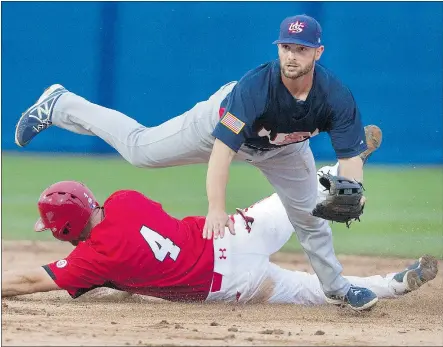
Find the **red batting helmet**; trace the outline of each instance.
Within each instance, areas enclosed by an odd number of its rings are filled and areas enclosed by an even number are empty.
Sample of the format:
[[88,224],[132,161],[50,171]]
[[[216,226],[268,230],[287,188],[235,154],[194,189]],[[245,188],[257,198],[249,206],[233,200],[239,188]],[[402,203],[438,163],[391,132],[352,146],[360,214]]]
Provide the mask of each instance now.
[[91,191],[84,184],[74,181],[61,181],[50,186],[44,190],[39,199],[38,206],[40,217],[35,226],[35,231],[51,230],[54,237],[63,241],[73,241],[78,239],[89,220],[94,209],[99,206]]

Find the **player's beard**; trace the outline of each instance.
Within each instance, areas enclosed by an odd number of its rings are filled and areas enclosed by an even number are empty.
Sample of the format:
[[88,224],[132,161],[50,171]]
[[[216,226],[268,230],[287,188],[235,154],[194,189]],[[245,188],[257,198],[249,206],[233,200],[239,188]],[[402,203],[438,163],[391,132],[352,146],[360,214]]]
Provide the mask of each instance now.
[[294,80],[311,72],[314,66],[315,62],[315,57],[311,62],[300,70],[296,71],[288,71],[286,67],[285,66],[281,67],[281,72],[286,78]]

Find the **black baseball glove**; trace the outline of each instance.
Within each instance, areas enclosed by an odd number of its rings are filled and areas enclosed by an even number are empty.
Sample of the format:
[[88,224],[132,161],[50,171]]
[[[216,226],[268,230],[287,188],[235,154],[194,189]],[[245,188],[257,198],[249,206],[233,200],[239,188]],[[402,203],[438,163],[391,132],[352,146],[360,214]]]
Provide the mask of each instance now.
[[317,204],[312,213],[315,216],[327,220],[344,223],[349,227],[350,223],[354,220],[360,220],[359,218],[363,212],[364,205],[360,204],[364,189],[362,184],[356,181],[350,180],[341,176],[334,176],[328,173],[322,174],[319,180],[320,184],[330,193],[323,202]]

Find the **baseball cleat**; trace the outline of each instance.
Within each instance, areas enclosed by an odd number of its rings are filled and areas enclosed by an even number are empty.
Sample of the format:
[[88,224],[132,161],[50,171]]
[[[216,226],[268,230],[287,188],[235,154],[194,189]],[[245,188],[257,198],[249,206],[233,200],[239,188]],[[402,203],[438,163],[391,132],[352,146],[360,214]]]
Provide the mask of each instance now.
[[356,311],[371,310],[378,301],[378,298],[376,294],[370,290],[366,288],[358,287],[351,285],[350,289],[345,296],[340,296],[334,295],[330,296],[326,296],[326,301],[331,304],[343,306],[347,306]]
[[35,104],[34,104],[23,113],[16,126],[15,137],[15,142],[18,146],[23,147],[27,145],[35,136],[52,125],[52,112],[55,104],[59,97],[68,91],[64,87],[58,84],[54,84],[45,90]]
[[436,277],[438,270],[438,262],[436,258],[430,255],[424,255],[418,260],[403,271],[398,273],[394,276],[394,280],[405,285],[406,289],[405,293],[412,291],[417,289],[427,282],[432,280]]
[[380,146],[382,142],[382,132],[380,128],[378,126],[374,125],[369,125],[364,127],[366,139],[366,141],[368,149],[360,154],[361,159],[365,164],[367,160],[371,154],[377,150]]

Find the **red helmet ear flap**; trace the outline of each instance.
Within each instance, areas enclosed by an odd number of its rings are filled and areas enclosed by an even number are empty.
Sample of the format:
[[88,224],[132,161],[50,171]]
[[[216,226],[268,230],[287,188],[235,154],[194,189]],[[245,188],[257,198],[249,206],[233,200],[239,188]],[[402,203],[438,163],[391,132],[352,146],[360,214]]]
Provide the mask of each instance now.
[[39,218],[36,222],[34,228],[35,231],[37,232],[41,232],[47,229],[47,228],[42,220],[42,218]]

